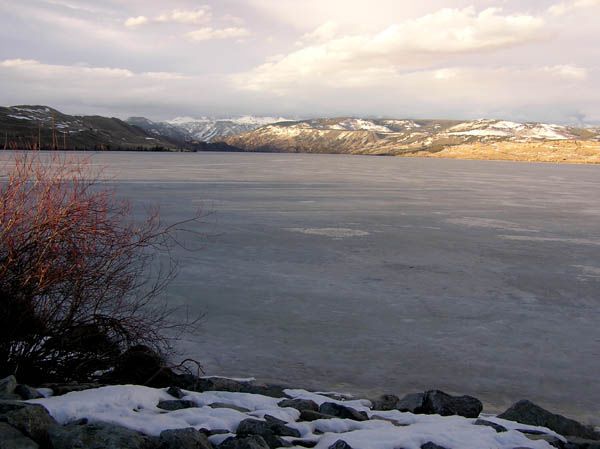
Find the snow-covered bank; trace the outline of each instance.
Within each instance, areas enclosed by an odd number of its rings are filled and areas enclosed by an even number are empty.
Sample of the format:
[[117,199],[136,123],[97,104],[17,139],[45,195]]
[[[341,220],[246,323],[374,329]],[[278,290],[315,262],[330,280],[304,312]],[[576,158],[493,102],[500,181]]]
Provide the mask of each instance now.
[[[293,436],[275,436],[282,445],[296,448],[310,446],[319,449],[328,449],[341,440],[354,449],[419,449],[423,447],[455,449],[512,449],[516,448],[549,449],[554,447],[548,441],[555,444],[567,442],[564,438],[546,427],[526,425],[491,416],[484,416],[485,421],[461,416],[448,416],[417,414],[395,410],[373,410],[375,403],[364,399],[350,399],[342,400],[300,389],[283,390],[287,398],[276,398],[257,394],[223,391],[198,392],[175,389],[161,389],[132,385],[116,385],[69,393],[61,396],[32,400],[28,402],[44,406],[59,424],[65,425],[82,420],[91,423],[106,423],[121,426],[151,436],[158,436],[166,430],[192,428],[208,433],[210,442],[216,446],[235,435],[243,421],[255,419],[264,423],[273,422],[292,430]],[[314,420],[308,421],[298,408],[309,407],[312,402],[314,409],[323,411],[323,406],[333,404],[364,414],[369,419],[342,418],[314,412]],[[546,439],[531,440],[532,436],[544,435]]]
[[[41,397],[38,390],[17,383],[13,376],[0,381],[0,449],[262,449],[314,447],[321,449],[600,449],[600,433],[567,418],[549,412],[528,401],[519,401],[500,416],[483,414],[481,401],[469,396],[451,396],[436,389],[408,395],[401,399],[393,395],[384,395],[371,400],[326,392],[312,392],[302,389],[288,389],[241,380],[214,377],[194,379],[200,382],[194,391],[174,386],[159,388],[136,385],[95,386],[87,384],[68,384],[69,388],[82,390],[67,392],[59,383],[54,389],[55,396]],[[18,395],[35,399],[17,400]]]

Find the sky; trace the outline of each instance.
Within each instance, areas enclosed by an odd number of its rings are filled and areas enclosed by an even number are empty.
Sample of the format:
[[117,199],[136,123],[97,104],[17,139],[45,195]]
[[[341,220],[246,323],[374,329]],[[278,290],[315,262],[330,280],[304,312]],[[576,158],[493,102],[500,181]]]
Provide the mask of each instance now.
[[262,115],[292,118],[343,116],[464,119],[489,118],[581,124],[600,124],[600,0],[419,0],[167,0],[0,0],[0,101],[1,105],[36,104],[50,105],[66,113],[111,115],[117,117],[144,116],[158,121],[175,117]]

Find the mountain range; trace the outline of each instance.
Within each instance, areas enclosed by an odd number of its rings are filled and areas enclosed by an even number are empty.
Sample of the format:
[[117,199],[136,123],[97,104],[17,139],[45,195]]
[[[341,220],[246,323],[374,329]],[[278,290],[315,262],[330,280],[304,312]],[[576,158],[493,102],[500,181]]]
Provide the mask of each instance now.
[[294,152],[447,157],[553,161],[600,162],[600,128],[567,126],[532,122],[528,123],[487,119],[465,121],[451,120],[375,119],[353,117],[289,120],[274,117],[200,118],[181,117],[166,121],[153,121],[143,117],[133,117],[126,120],[96,116],[67,115],[46,106],[14,106],[0,108],[0,133],[4,134],[5,148],[54,148],[113,150],[157,150]]
[[489,144],[499,142],[533,142],[587,140],[600,140],[600,129],[575,127],[538,123],[519,123],[510,121],[482,119],[470,121],[337,118],[339,119],[318,119],[270,124],[250,132],[223,138],[227,144],[248,151],[280,151],[295,152],[394,155],[424,151],[435,152],[447,147],[476,143]]

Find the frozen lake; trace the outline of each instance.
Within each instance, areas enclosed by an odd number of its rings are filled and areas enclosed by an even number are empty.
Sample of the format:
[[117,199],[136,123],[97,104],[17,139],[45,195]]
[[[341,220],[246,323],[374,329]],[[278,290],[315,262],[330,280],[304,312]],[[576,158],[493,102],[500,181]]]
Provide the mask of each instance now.
[[600,411],[600,166],[585,166],[330,155],[203,153],[192,154],[103,153],[93,157],[114,176],[120,191],[136,200],[160,202],[165,220],[183,218],[199,205],[212,212],[203,229],[210,235],[199,252],[182,254],[182,272],[169,291],[174,300],[190,304],[193,310],[206,313],[201,334],[185,344],[186,354],[201,360],[209,374],[244,376],[302,386],[360,393],[403,393],[433,388],[474,395],[485,401],[490,409],[524,398],[586,420]]

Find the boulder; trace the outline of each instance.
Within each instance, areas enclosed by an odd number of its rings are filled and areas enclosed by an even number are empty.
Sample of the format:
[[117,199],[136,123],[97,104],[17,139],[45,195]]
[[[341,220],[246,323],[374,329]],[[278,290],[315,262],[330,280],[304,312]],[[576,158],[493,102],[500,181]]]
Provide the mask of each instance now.
[[7,423],[0,422],[0,449],[37,449],[39,448],[38,444]]
[[318,443],[318,441],[316,440],[309,440],[300,439],[296,440],[292,440],[291,443],[293,446],[297,446],[302,447],[311,448],[315,447]]
[[185,395],[185,394],[179,387],[175,386],[170,386],[167,390],[166,392],[170,395],[178,399],[182,399]]
[[276,434],[282,436],[286,436],[298,438],[300,437],[300,432],[296,429],[289,427],[286,422],[282,420],[269,415],[264,415],[265,422],[269,425],[270,429]]
[[537,440],[545,441],[550,444],[550,445],[559,449],[565,449],[565,443],[560,439],[552,435],[546,434],[526,434],[527,438],[533,441],[539,441]]
[[246,408],[234,405],[235,404],[230,404],[218,402],[217,402],[207,405],[213,409],[224,408],[230,409],[238,411],[242,413],[246,413],[250,412],[250,410]]
[[352,449],[352,448],[349,444],[342,440],[338,440],[327,449]]
[[161,432],[159,440],[159,449],[213,449],[212,445],[205,434],[193,428],[180,429],[166,430]]
[[270,384],[260,384],[249,381],[240,381],[228,378],[214,377],[209,377],[201,378],[188,374],[176,375],[176,385],[187,390],[202,392],[207,391],[217,391],[240,392],[245,393],[258,394],[276,398],[283,398],[288,396],[283,392],[286,387]]
[[424,413],[423,410],[423,405],[425,394],[423,393],[411,393],[413,394],[408,394],[398,401],[395,408],[402,412],[408,412],[416,414]]
[[364,412],[360,412],[352,408],[348,407],[335,403],[330,402],[326,402],[321,404],[319,408],[319,412],[323,414],[330,415],[338,418],[345,419],[349,419],[357,421],[363,421],[368,420],[368,415]]
[[236,430],[236,434],[239,436],[248,436],[257,435],[263,438],[269,447],[273,448],[285,446],[286,442],[279,437],[282,436],[300,437],[300,433],[295,429],[288,427],[284,421],[275,418],[268,415],[265,416],[265,421],[254,419],[246,419],[240,422]]
[[596,440],[585,439],[576,437],[569,437],[566,444],[564,445],[564,449],[600,449],[600,441]]
[[218,447],[218,449],[271,449],[262,437],[258,435],[251,435],[242,437],[238,436],[234,437],[230,437],[224,440]]
[[278,406],[284,408],[288,407],[293,408],[300,411],[307,410],[318,411],[319,407],[317,403],[311,400],[303,399],[285,399],[279,402],[278,401]]
[[251,436],[260,436],[267,444],[270,448],[274,448],[286,446],[287,442],[279,436],[286,436],[299,437],[301,433],[296,430],[285,426],[285,422],[269,417],[277,421],[261,421],[257,419],[246,419],[241,421],[235,433],[240,437]]
[[438,414],[442,416],[448,416],[457,415],[469,418],[477,418],[483,409],[482,403],[476,398],[469,396],[452,396],[439,390],[425,391],[423,403],[423,413],[428,414]]
[[45,446],[48,441],[48,434],[50,429],[57,425],[56,421],[52,418],[48,412],[43,406],[36,404],[31,404],[18,401],[0,401],[0,421],[7,423],[20,431],[40,445]]
[[508,431],[505,427],[499,424],[489,421],[482,419],[478,419],[473,423],[474,425],[487,426],[493,428],[497,433],[504,432]]
[[600,440],[600,432],[596,432],[591,428],[587,427],[576,421],[557,414],[552,413],[533,403],[527,400],[521,400],[513,405],[503,413],[497,416],[500,418],[525,424],[530,425],[547,427],[559,434],[566,436],[573,436],[586,439],[596,440]]
[[421,449],[448,449],[444,447],[436,444],[432,442],[428,442],[420,446]]
[[56,426],[50,429],[49,434],[52,449],[154,449],[156,444],[154,439],[143,435],[135,431],[115,425],[102,423],[84,425],[72,424],[64,426]]
[[372,406],[372,410],[383,411],[387,411],[397,409],[398,404],[401,399],[397,396],[389,394],[385,394],[378,397],[378,398],[371,400]]
[[4,399],[5,400],[20,399],[20,397],[15,393],[15,389],[17,385],[17,379],[11,375],[5,378],[0,379],[0,400]]
[[299,420],[302,421],[313,421],[321,419],[327,419],[336,418],[335,416],[322,413],[311,410],[301,410]]
[[24,400],[39,399],[44,397],[38,390],[27,385],[23,384],[18,384],[13,392],[18,395]]
[[60,396],[72,392],[83,391],[85,390],[98,388],[104,386],[104,384],[96,383],[93,382],[89,383],[82,383],[72,382],[70,383],[48,383],[41,385],[45,388],[51,389],[54,396]]
[[188,400],[176,399],[178,400],[166,400],[160,401],[157,405],[158,408],[169,411],[173,411],[178,410],[197,407],[196,403],[192,401]]

